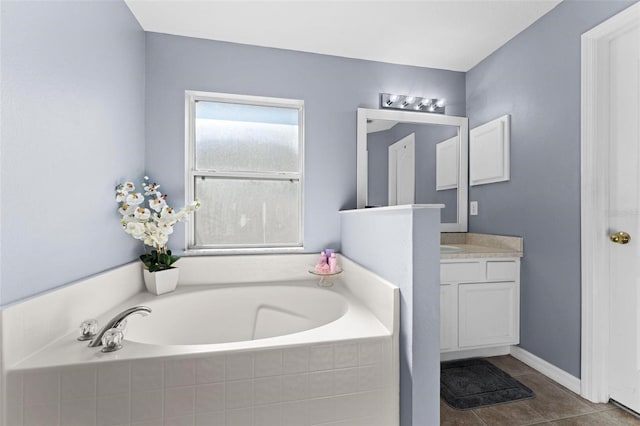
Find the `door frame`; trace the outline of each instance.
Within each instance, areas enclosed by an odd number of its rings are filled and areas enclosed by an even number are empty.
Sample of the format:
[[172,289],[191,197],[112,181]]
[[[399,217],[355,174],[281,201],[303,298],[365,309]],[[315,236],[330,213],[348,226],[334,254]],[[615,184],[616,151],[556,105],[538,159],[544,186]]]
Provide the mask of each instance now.
[[582,35],[581,79],[581,308],[581,396],[595,402],[606,402],[609,398],[608,365],[609,322],[609,303],[608,280],[609,260],[607,251],[608,237],[608,218],[606,212],[608,208],[608,183],[609,163],[608,158],[609,134],[608,42],[618,34],[636,23],[640,15],[640,3],[636,3]]

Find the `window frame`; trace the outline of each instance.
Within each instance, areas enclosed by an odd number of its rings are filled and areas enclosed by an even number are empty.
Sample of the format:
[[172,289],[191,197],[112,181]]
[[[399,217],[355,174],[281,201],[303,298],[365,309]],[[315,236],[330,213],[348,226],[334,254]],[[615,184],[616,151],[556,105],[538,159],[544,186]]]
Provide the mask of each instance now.
[[[299,253],[304,251],[304,116],[304,100],[209,92],[186,90],[185,95],[185,190],[186,203],[195,198],[195,180],[199,177],[230,178],[285,181],[283,180],[298,180],[298,232],[299,240],[296,244],[254,245],[195,245],[195,220],[186,221],[185,244],[185,255],[246,254],[289,253]],[[298,152],[299,172],[234,172],[196,169],[195,110],[197,101],[203,101],[286,108],[298,110]]]

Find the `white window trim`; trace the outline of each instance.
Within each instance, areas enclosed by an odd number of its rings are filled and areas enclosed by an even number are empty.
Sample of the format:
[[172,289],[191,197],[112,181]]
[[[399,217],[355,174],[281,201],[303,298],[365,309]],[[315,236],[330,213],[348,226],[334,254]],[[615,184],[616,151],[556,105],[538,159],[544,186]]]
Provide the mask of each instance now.
[[[200,247],[195,245],[195,232],[193,220],[186,222],[185,243],[185,255],[246,254],[297,253],[304,252],[304,123],[304,101],[291,99],[196,91],[187,90],[185,96],[185,203],[189,202],[195,198],[195,176],[235,177],[242,178],[258,178],[279,180],[298,179],[299,244],[293,245],[275,245],[266,247],[262,245],[250,246],[204,246]],[[196,101],[206,101],[292,108],[298,109],[299,145],[299,172],[277,172],[271,173],[195,171],[195,126],[195,107]]]

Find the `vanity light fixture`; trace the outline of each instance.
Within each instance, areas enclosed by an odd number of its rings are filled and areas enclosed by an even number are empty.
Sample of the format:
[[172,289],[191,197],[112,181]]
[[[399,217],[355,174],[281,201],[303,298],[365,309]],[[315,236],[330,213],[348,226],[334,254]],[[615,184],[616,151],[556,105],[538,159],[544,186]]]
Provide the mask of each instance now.
[[380,104],[383,109],[399,109],[403,110],[410,109],[417,111],[424,112],[441,114],[445,114],[445,99],[433,98],[427,98],[381,93],[380,96]]

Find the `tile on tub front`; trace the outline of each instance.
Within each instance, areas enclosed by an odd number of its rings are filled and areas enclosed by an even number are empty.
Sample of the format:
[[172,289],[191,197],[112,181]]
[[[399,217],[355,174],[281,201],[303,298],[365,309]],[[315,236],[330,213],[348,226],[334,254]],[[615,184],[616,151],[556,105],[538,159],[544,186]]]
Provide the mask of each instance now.
[[382,361],[382,340],[370,340],[363,342],[359,343],[359,365],[364,365],[377,364]]
[[195,385],[195,367],[196,363],[195,359],[170,359],[165,361],[164,366],[164,388],[182,386]]
[[309,397],[312,398],[329,396],[333,396],[334,392],[334,370],[329,370],[327,371],[322,371],[309,373]]
[[131,392],[137,392],[148,391],[162,389],[164,385],[164,362],[161,360],[146,360],[142,361],[133,361],[131,367]]
[[337,420],[336,413],[336,397],[327,397],[308,400],[307,411],[308,424],[314,425],[331,422]]
[[358,344],[354,342],[349,342],[347,343],[339,343],[334,345],[334,366],[337,370],[337,368],[343,368],[354,367],[358,365]]
[[97,376],[96,367],[88,367],[66,368],[61,371],[60,396],[60,400],[64,401],[76,399],[91,398],[96,397],[96,390]]
[[226,356],[226,381],[234,380],[247,379],[254,377],[254,353],[233,353]]
[[263,350],[255,353],[254,366],[255,377],[263,377],[281,375],[283,371],[283,352],[279,348],[274,350]]
[[98,367],[97,382],[97,393],[98,397],[103,396],[128,393],[130,389],[130,364],[126,362],[117,362],[115,363],[106,363]]
[[334,389],[335,395],[339,395],[353,393],[358,391],[359,384],[358,383],[358,376],[359,368],[348,368],[346,369],[342,369],[334,370]]
[[226,410],[226,426],[254,426],[254,416],[253,407],[247,408]]
[[282,376],[275,376],[273,377],[258,378],[254,379],[254,405],[272,404],[282,402]]
[[253,405],[253,401],[254,385],[252,380],[245,380],[241,381],[226,382],[226,408],[229,409],[245,408]]
[[164,421],[164,426],[195,426],[195,417],[192,413],[191,415],[180,416],[176,417],[166,418]]
[[282,404],[273,404],[271,405],[258,406],[254,408],[254,426],[267,426],[282,425]]
[[218,411],[223,411],[225,408],[225,383],[214,383],[210,384],[200,385],[196,386],[196,402],[195,407],[196,413],[202,413]]
[[130,420],[130,396],[128,392],[119,394],[99,397],[97,399],[97,426],[112,426],[128,424]]
[[284,403],[281,405],[282,409],[282,426],[296,426],[307,425],[309,401],[304,399],[303,401],[299,401]]
[[301,373],[303,374],[282,375],[282,401],[294,401],[308,398],[308,373]]
[[226,411],[219,411],[221,412],[200,413],[196,414],[195,418],[195,422],[196,426],[226,426]]
[[60,402],[60,423],[64,426],[95,426],[97,422],[96,412],[97,404],[95,397],[91,398],[71,400]]
[[24,413],[23,424],[26,426],[57,426],[59,417],[59,403],[48,403],[46,404],[38,404],[24,407]]
[[304,346],[302,347],[296,347],[284,349],[283,354],[283,373],[287,374],[304,373],[309,371],[309,346]]
[[358,387],[359,391],[370,391],[378,389],[380,386],[381,379],[380,376],[381,371],[379,365],[366,365],[358,368]]
[[40,370],[36,371],[23,373],[23,403],[25,406],[54,403],[57,404],[59,399],[59,385],[60,377],[58,371],[46,370]]
[[131,418],[132,422],[140,422],[148,420],[162,420],[163,406],[163,399],[164,393],[162,389],[156,389],[158,390],[146,391],[133,391],[131,395]]
[[195,403],[195,386],[188,386],[184,387],[165,388],[164,393],[164,414],[165,418],[176,417],[192,414],[194,413]]
[[201,384],[221,382],[225,380],[225,374],[226,368],[225,355],[216,355],[203,358],[198,358],[196,361],[196,383]]
[[6,423],[7,426],[23,426],[23,408],[22,401],[12,400],[7,400],[5,415]]
[[314,371],[329,370],[333,368],[333,345],[329,344],[327,345],[311,346],[309,353],[309,371]]

